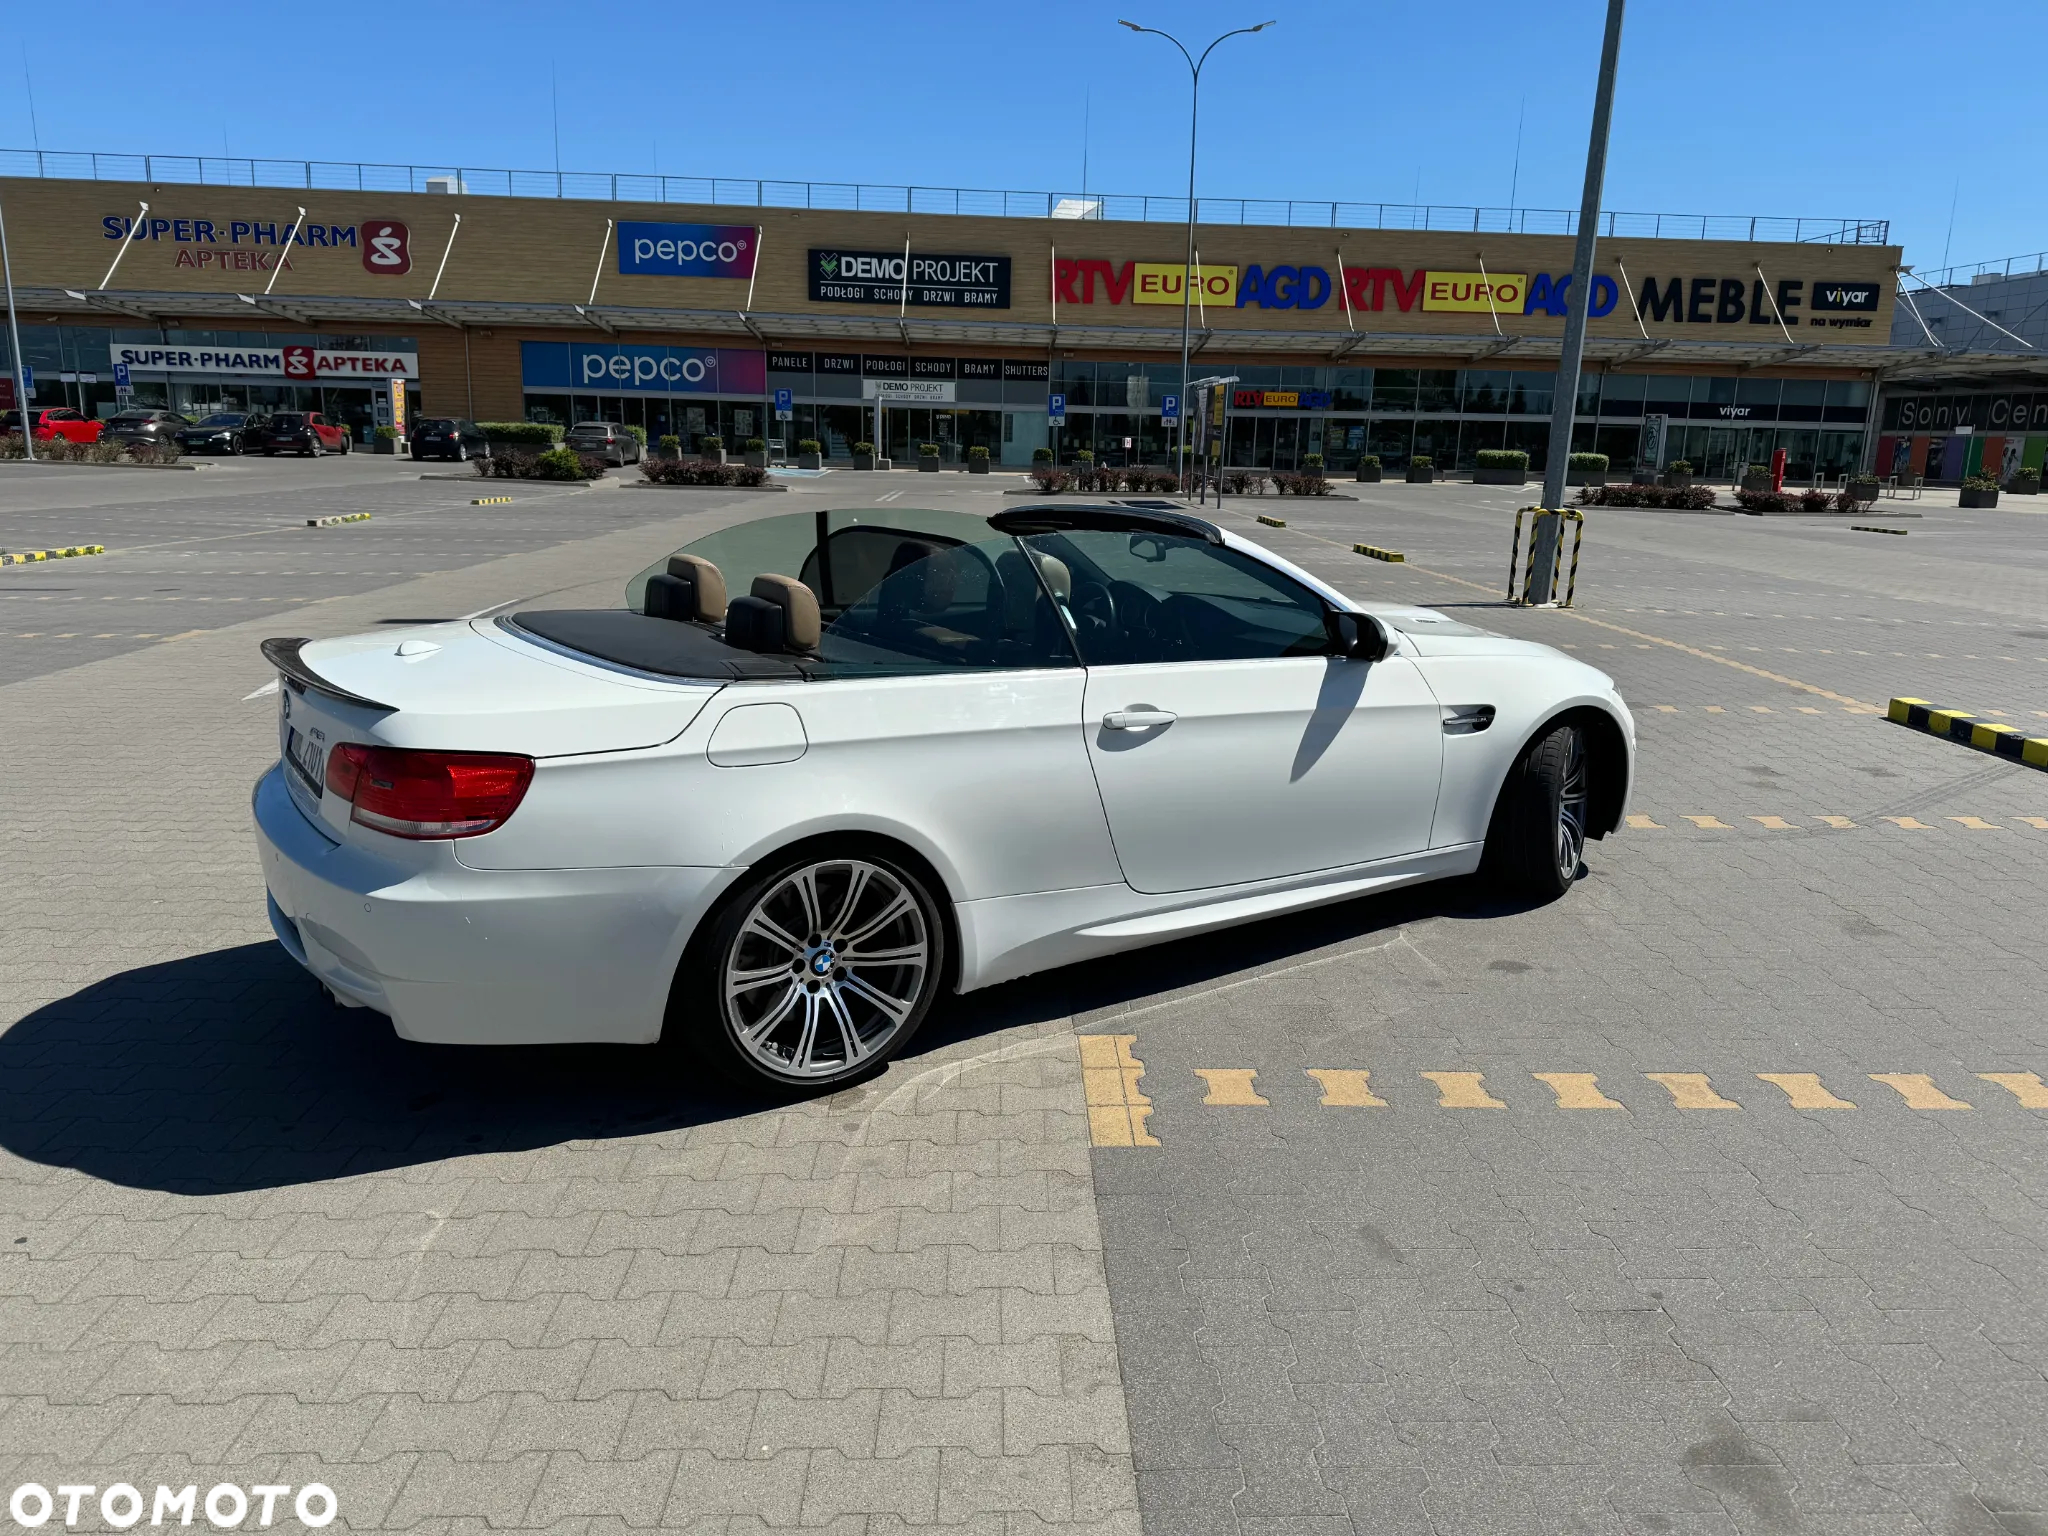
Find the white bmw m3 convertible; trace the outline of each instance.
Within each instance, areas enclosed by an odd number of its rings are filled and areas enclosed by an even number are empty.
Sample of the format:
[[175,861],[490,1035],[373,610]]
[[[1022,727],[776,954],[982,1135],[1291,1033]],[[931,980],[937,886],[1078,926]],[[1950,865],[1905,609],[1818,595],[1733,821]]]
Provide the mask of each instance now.
[[942,987],[965,992],[1053,966],[1431,879],[1477,872],[1527,900],[1559,897],[1579,873],[1584,844],[1621,826],[1634,765],[1634,722],[1607,675],[1547,647],[1486,632],[1422,608],[1360,605],[1247,540],[1160,504],[1025,506],[988,516],[889,508],[770,517],[713,533],[633,578],[618,609],[525,611],[338,640],[264,642],[280,677],[280,762],[255,785],[254,816],[275,935],[340,1001],[385,1012],[408,1040],[483,1044],[680,1039],[739,1077],[821,1086],[862,1074],[904,1048]]

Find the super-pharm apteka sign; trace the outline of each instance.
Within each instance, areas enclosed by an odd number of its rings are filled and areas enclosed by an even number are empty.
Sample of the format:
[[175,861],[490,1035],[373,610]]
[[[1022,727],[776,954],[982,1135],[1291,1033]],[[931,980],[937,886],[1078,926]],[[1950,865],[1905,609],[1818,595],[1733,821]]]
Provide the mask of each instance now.
[[[1207,307],[1317,310],[1334,303],[1357,312],[1405,312],[1565,316],[1572,275],[1343,266],[1340,292],[1328,268],[1311,264],[1224,266],[1204,262],[1194,267],[1196,292]],[[1870,329],[1881,298],[1880,284],[1870,281],[1783,279],[1769,285],[1758,276],[1644,277],[1633,299],[1645,322],[1712,324],[1798,325],[1839,329]],[[1180,264],[1062,257],[1053,264],[1052,295],[1063,305],[1181,303]],[[1623,296],[1615,277],[1598,273],[1592,278],[1590,316],[1601,319],[1617,310]]]

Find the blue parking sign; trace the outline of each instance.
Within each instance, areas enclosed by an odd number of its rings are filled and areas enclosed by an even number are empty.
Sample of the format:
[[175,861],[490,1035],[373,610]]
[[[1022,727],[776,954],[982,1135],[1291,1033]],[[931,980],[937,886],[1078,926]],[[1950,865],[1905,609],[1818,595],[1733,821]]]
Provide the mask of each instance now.
[[1162,399],[1162,421],[1167,422],[1173,422],[1178,420],[1180,416],[1180,398],[1175,395],[1164,395]]
[[120,389],[129,389],[131,385],[129,365],[124,362],[118,362],[113,365],[114,384]]
[[1048,412],[1049,420],[1054,423],[1063,423],[1066,412],[1066,400],[1064,394],[1050,394],[1048,401]]
[[782,388],[774,391],[774,409],[778,411],[787,411],[793,408],[793,392],[787,388]]

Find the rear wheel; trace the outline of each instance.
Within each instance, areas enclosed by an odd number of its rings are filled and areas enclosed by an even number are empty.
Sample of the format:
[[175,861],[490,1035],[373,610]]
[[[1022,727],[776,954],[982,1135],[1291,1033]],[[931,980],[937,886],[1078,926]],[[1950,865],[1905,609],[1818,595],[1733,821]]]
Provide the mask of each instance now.
[[1570,889],[1582,863],[1590,799],[1591,777],[1584,732],[1579,726],[1563,723],[1529,745],[1510,771],[1496,807],[1485,850],[1485,868],[1493,881],[1513,896],[1542,901],[1554,900]]
[[900,1052],[928,1013],[944,970],[945,929],[936,899],[921,876],[882,854],[812,851],[769,864],[746,881],[723,906],[705,943],[684,962],[691,972],[678,978],[666,1033],[679,1032],[730,1076],[785,1088],[826,1086],[867,1074]]

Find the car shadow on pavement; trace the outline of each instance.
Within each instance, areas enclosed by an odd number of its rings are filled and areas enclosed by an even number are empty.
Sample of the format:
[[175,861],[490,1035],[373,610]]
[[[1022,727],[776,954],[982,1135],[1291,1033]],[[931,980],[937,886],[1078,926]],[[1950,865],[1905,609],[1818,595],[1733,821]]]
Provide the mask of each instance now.
[[[266,941],[127,971],[37,1009],[0,1035],[0,1148],[32,1163],[68,1168],[117,1185],[191,1195],[248,1192],[424,1164],[448,1158],[667,1131],[755,1114],[778,1101],[739,1092],[677,1052],[633,1046],[525,1046],[500,1049],[425,1045],[399,1040],[382,1014],[334,1006],[280,946]],[[1235,976],[1433,916],[1494,917],[1512,909],[1482,905],[1468,882],[1456,881],[1354,901],[1037,975],[963,997],[945,997],[907,1053],[907,1063],[1007,1029],[1088,1013]]]

